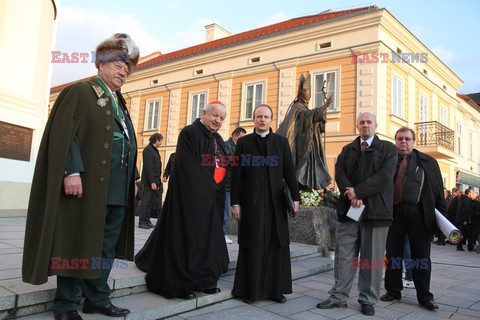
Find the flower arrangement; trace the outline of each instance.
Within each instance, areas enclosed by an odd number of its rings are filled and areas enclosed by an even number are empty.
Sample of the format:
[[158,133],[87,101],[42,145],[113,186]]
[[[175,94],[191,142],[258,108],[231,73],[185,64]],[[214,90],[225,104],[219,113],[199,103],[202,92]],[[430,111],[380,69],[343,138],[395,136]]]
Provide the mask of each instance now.
[[317,190],[312,189],[310,190],[300,190],[301,204],[305,206],[327,206],[335,208],[339,195],[337,191],[327,189],[323,189]]

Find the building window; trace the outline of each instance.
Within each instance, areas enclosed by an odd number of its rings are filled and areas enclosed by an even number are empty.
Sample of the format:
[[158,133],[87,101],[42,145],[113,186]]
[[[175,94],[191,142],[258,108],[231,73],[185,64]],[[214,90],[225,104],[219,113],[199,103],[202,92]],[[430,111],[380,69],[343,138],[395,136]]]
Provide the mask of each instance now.
[[153,101],[148,101],[147,104],[146,109],[146,113],[145,130],[157,130],[159,126],[160,103],[160,100],[157,100]]
[[394,75],[392,75],[392,112],[395,116],[402,117],[403,115],[403,80]]
[[448,112],[446,107],[442,106],[440,108],[440,123],[443,125],[448,127],[448,119],[447,112]]
[[457,122],[457,138],[458,154],[461,155],[462,155],[462,142],[461,138],[462,132],[462,124],[459,122]]
[[200,116],[202,111],[205,106],[206,96],[207,96],[207,92],[198,92],[200,93],[195,93],[191,94],[191,97],[190,102],[191,100],[190,109],[190,119],[189,117],[190,122],[188,123],[193,123],[196,119],[201,117]]
[[[419,111],[419,122],[427,122],[428,120],[428,107],[427,109],[428,102],[426,94],[420,93],[420,97],[419,106],[420,104]],[[420,145],[427,145],[427,129],[428,131],[427,126],[421,126],[421,128],[419,132],[419,137]]]
[[469,133],[469,159],[472,160],[474,159],[474,135],[472,130],[470,130]]
[[313,73],[314,85],[314,107],[316,108],[320,107],[324,105],[324,93],[322,89],[325,85],[325,89],[326,97],[328,98],[332,97],[332,100],[327,110],[331,112],[339,112],[338,93],[338,80],[337,71],[326,71],[328,72]]
[[246,84],[244,88],[244,97],[243,120],[252,119],[253,115],[253,111],[255,108],[257,106],[264,103],[264,91],[265,83],[263,82],[258,83]]
[[422,93],[420,93],[420,100],[419,105],[420,103],[419,114],[419,122],[424,122],[428,121],[428,99],[426,95]]

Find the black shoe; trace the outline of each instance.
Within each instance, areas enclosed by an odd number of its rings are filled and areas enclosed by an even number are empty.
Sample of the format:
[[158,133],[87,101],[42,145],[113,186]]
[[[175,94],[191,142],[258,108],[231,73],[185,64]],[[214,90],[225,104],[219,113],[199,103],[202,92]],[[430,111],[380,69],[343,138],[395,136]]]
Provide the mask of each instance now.
[[196,298],[196,295],[192,292],[188,292],[183,294],[179,296],[178,297],[178,298],[186,300],[191,300]]
[[388,292],[379,298],[381,299],[379,300],[384,301],[389,301],[400,300],[401,298],[401,294],[397,293]]
[[361,313],[366,316],[373,316],[375,314],[375,310],[373,306],[374,305],[368,304],[362,304],[361,307]]
[[284,295],[281,295],[280,298],[271,298],[271,300],[277,303],[285,303],[287,299],[286,298]]
[[140,223],[138,227],[142,229],[149,229],[151,228],[148,224]]
[[101,307],[95,307],[91,308],[83,307],[83,313],[90,314],[96,313],[100,313],[111,317],[122,317],[130,313],[130,310],[123,308],[115,306],[110,303],[105,306]]
[[331,309],[336,307],[341,308],[345,308],[347,307],[347,303],[345,302],[334,302],[330,300],[327,300],[317,304],[316,307],[320,309]]
[[55,320],[82,320],[83,318],[79,315],[77,311],[68,311],[68,312],[56,315],[54,316]]
[[457,247],[457,249],[455,250],[460,251],[466,251],[461,247]]
[[218,287],[215,287],[211,288],[206,288],[201,291],[205,293],[208,294],[216,294],[221,292],[221,291]]
[[151,228],[154,228],[156,226],[154,225],[153,225],[151,221],[150,221],[145,224]]
[[423,303],[420,303],[422,306],[429,310],[433,310],[432,311],[436,309],[439,309],[438,305],[432,300],[429,300]]

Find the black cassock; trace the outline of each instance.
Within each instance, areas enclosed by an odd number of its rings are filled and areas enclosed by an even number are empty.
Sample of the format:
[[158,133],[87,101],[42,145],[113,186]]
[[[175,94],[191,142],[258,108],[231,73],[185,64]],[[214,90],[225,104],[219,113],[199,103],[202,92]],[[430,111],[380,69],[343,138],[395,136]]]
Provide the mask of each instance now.
[[[205,128],[198,118],[193,124],[185,127],[179,135],[176,151],[175,163],[169,182],[167,193],[160,220],[144,246],[135,257],[135,262],[138,268],[147,272],[146,281],[150,290],[169,298],[180,296],[191,291],[198,291],[215,285],[220,275],[227,271],[229,262],[228,253],[223,233],[223,218],[225,195],[223,183],[216,184],[214,180],[214,166],[208,165],[214,162],[205,161],[209,156],[215,155],[214,138],[221,154],[225,154],[225,146],[221,136],[217,133],[212,134]],[[204,161],[202,166],[202,154]]]
[[239,225],[239,254],[236,270],[234,286],[232,294],[237,297],[247,298],[252,301],[271,298],[280,298],[282,294],[292,293],[288,221],[285,198],[283,190],[284,182],[288,184],[294,200],[299,201],[300,197],[294,171],[292,158],[287,139],[271,132],[264,139],[255,133],[247,135],[238,140],[235,154],[239,162],[237,166],[233,166],[231,189],[231,204],[241,204],[241,217]]

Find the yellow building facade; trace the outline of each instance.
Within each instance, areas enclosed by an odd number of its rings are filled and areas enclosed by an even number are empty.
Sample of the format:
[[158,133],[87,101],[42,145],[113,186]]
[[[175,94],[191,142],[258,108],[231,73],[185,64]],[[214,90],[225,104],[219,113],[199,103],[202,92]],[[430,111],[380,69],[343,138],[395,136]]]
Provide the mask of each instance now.
[[[394,132],[403,125],[416,129],[418,149],[435,157],[439,162],[446,187],[451,188],[457,184],[458,158],[455,147],[455,130],[459,99],[456,94],[463,82],[436,56],[386,9],[372,6],[334,12],[328,11],[315,15],[297,18],[231,36],[223,29],[216,33],[212,29],[220,26],[207,25],[207,42],[171,53],[161,54],[139,64],[122,89],[135,125],[141,153],[152,133],[160,132],[165,138],[160,150],[164,164],[175,148],[179,131],[199,116],[204,105],[210,101],[219,100],[227,106],[227,117],[220,132],[225,140],[236,127],[242,126],[249,132],[253,131],[252,111],[256,104],[265,103],[271,106],[274,112],[272,127],[275,131],[296,96],[300,74],[311,74],[312,96],[309,104],[310,108],[322,105],[323,97],[321,89],[325,84],[327,95],[334,97],[327,114],[325,154],[330,173],[334,176],[334,165],[341,148],[357,136],[355,121],[358,113],[368,111],[377,115],[379,138],[393,141]],[[64,86],[52,88],[51,106],[60,91]],[[478,160],[472,159],[476,164],[471,173],[475,175],[480,171]],[[472,125],[477,131],[480,126],[477,115]],[[211,34],[218,34],[224,38],[217,39]],[[141,155],[137,166],[142,169]]]

